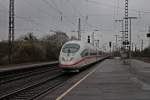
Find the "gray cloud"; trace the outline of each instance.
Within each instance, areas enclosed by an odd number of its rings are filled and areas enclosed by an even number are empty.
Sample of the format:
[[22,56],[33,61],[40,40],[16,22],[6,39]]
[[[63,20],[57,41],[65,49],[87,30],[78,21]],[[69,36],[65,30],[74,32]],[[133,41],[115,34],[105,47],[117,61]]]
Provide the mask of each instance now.
[[[124,0],[15,0],[15,36],[17,37],[28,32],[34,32],[36,35],[41,36],[48,34],[51,30],[60,30],[68,33],[68,35],[75,35],[78,33],[73,33],[70,31],[77,30],[77,20],[79,17],[81,18],[82,26],[81,26],[83,31],[82,34],[84,40],[86,39],[87,35],[91,34],[94,29],[98,30],[100,31],[95,33],[97,38],[102,40],[103,43],[110,41],[114,41],[114,36],[112,36],[116,34],[120,34],[119,32],[121,28],[119,23],[115,23],[114,20],[116,19],[120,19],[124,17]],[[129,0],[129,16],[134,16],[139,17],[138,20],[134,20],[133,23],[133,38],[134,42],[138,42],[139,41],[137,37],[143,38],[146,44],[147,42],[146,36],[147,29],[150,24],[150,8],[149,3],[150,5],[150,0]],[[0,0],[0,40],[7,39],[8,29],[8,1],[10,0]],[[61,19],[61,15],[62,17],[62,22]]]

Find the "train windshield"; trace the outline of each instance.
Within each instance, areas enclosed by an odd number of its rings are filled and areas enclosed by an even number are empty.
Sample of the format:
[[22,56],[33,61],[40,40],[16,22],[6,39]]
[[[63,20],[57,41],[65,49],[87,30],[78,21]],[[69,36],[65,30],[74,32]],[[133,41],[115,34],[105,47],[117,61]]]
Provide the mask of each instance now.
[[62,52],[67,53],[75,53],[80,49],[80,45],[73,43],[69,43],[71,44],[67,44],[63,47]]

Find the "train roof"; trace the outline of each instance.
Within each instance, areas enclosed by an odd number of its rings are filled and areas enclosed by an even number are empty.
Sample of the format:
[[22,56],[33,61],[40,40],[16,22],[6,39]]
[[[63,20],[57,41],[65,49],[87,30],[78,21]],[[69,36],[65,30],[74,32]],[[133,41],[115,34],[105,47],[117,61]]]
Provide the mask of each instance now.
[[95,48],[96,50],[96,47],[99,51],[100,49],[95,46],[92,45],[92,44],[84,42],[85,41],[76,40],[72,40],[67,42],[64,44],[75,43],[81,45],[79,46],[84,46],[94,49]]
[[66,44],[72,43],[83,44],[87,44],[85,42],[78,40],[72,40],[65,43]]

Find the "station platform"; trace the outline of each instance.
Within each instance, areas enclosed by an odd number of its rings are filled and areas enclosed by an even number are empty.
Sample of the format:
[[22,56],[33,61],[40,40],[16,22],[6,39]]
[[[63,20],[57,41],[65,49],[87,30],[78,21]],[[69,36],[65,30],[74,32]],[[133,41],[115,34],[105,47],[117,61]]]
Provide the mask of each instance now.
[[19,64],[11,66],[0,66],[0,73],[9,71],[18,70],[31,68],[35,68],[40,66],[51,65],[58,64],[58,61],[53,61],[49,62],[44,62],[40,63],[26,64]]
[[[130,65],[127,65],[123,64],[121,60],[113,59],[108,59],[98,65],[93,69],[85,76],[79,81],[55,99],[58,100],[150,100],[150,90],[149,79],[147,80],[143,79],[145,80],[143,82],[142,77],[146,77],[149,78],[150,74],[150,63],[146,63],[141,61],[136,60],[132,60]],[[140,77],[138,77],[142,75],[144,76]]]

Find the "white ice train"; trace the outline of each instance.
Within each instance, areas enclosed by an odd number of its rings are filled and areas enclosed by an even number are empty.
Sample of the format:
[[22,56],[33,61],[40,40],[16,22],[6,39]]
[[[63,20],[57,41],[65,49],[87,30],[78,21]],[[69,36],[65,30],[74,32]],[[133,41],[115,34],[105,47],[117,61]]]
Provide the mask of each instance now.
[[107,57],[107,55],[102,54],[102,53],[99,49],[92,45],[91,44],[76,40],[72,41],[70,41],[65,43],[62,48],[60,53],[59,60],[59,65],[64,71],[75,72],[79,72],[80,69],[84,68],[88,65],[96,62],[99,60],[101,60]]

